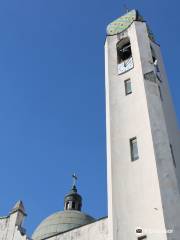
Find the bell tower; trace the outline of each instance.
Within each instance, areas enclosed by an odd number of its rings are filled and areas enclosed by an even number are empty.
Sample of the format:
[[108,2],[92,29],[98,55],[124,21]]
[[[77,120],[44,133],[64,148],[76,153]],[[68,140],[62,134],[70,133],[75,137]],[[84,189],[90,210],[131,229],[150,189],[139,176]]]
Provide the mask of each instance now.
[[145,239],[158,240],[179,240],[180,232],[180,196],[178,184],[180,183],[180,137],[172,102],[169,91],[168,83],[159,46],[156,42],[152,33],[147,24],[139,14],[137,10],[132,10],[108,25],[105,47],[105,66],[106,88],[106,116],[107,150],[108,192],[108,208],[110,240],[129,240],[134,239],[141,240]]

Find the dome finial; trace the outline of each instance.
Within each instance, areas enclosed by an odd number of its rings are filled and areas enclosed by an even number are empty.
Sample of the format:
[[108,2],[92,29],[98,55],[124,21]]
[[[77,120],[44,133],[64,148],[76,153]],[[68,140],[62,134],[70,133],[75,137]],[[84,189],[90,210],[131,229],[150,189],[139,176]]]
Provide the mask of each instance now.
[[77,180],[78,179],[76,174],[75,173],[72,175],[73,181],[72,188],[70,192],[65,196],[64,203],[64,210],[74,210],[81,211],[82,203],[82,198],[77,192],[76,184]]
[[73,180],[73,182],[72,189],[76,189],[76,183],[78,179],[77,175],[76,174],[75,172],[72,176]]

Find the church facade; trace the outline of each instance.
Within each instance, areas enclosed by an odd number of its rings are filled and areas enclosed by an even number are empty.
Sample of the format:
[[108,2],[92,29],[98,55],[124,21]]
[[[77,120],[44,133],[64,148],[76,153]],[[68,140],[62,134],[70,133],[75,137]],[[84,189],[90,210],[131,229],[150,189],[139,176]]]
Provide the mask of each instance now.
[[82,212],[82,199],[77,190],[75,182],[64,200],[64,210],[53,214],[42,221],[33,233],[32,237],[28,237],[23,227],[23,220],[26,215],[22,201],[17,202],[8,216],[0,217],[0,240],[85,240],[164,240],[180,240],[180,136],[173,106],[169,91],[168,83],[159,44],[157,44],[149,27],[137,10],[131,10],[108,25],[105,45],[106,109],[107,162],[108,202],[108,217],[96,219]]

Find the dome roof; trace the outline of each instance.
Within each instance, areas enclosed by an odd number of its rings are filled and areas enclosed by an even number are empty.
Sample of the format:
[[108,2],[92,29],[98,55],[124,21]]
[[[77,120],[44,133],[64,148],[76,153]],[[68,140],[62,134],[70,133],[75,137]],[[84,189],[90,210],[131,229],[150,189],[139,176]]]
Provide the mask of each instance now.
[[32,236],[32,239],[35,240],[41,240],[48,237],[61,233],[83,225],[88,224],[94,221],[95,219],[90,216],[83,213],[79,211],[73,210],[65,210],[67,211],[62,211],[55,213],[51,215],[41,222],[39,226],[37,227]]
[[32,240],[42,240],[49,237],[65,232],[84,225],[91,223],[95,221],[95,219],[90,216],[86,214],[81,212],[82,202],[82,197],[77,193],[77,189],[75,184],[77,179],[77,175],[73,174],[73,183],[72,188],[69,193],[65,196],[64,201],[64,211],[57,212],[51,215],[41,222],[39,226],[37,227],[32,236]]

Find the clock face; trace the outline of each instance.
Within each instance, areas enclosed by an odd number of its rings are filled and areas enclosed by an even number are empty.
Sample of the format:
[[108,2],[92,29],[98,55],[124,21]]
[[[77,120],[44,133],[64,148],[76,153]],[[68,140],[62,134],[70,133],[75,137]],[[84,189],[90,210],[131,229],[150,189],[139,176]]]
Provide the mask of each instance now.
[[133,66],[134,66],[132,57],[128,59],[119,64],[118,65],[118,74],[121,74],[133,68]]

